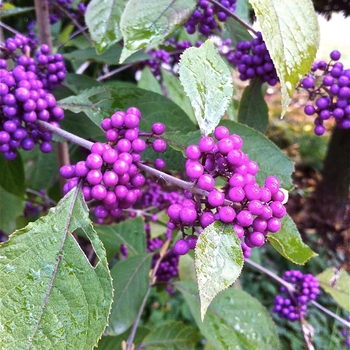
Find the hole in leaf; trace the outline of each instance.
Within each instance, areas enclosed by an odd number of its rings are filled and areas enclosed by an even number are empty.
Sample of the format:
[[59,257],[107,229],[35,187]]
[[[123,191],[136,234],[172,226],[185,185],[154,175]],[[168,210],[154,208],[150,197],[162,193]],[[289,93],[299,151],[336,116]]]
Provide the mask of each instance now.
[[80,247],[85,256],[92,268],[95,268],[99,261],[99,259],[91,243],[91,242],[85,233],[83,229],[79,228],[73,232],[72,233],[73,236]]

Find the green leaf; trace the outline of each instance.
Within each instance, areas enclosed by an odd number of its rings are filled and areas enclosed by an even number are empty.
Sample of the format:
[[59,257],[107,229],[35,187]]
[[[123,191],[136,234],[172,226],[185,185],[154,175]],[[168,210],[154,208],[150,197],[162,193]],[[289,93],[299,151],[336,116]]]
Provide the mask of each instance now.
[[202,323],[201,318],[199,300],[196,284],[189,282],[177,282],[175,285],[184,297],[196,322],[201,332],[214,347],[218,350],[237,349],[248,350],[255,349],[264,350],[279,349],[278,335],[275,326],[266,310],[259,302],[244,291],[230,288],[219,294],[214,300],[209,307],[205,318]]
[[263,185],[266,178],[271,175],[277,176],[281,183],[281,187],[288,190],[294,187],[291,177],[294,170],[294,163],[273,143],[260,133],[242,124],[224,120],[219,124],[225,126],[233,133],[240,135],[244,141],[242,149],[245,153],[247,153],[250,159],[258,163],[259,167],[259,171],[256,176],[257,182],[261,185]]
[[187,255],[181,255],[179,261],[179,266],[178,264],[179,273],[178,271],[180,281],[185,281],[196,282],[196,276],[194,260],[189,254],[185,254]]
[[198,123],[202,134],[207,135],[211,133],[215,128],[224,114],[232,97],[233,92],[232,77],[230,70],[217,51],[212,41],[209,39],[198,48],[189,48],[182,54],[179,69],[180,80],[186,93],[190,100]]
[[25,185],[25,180],[23,162],[21,156],[17,152],[17,157],[11,161],[6,160],[3,154],[4,153],[0,153],[0,186],[4,188],[8,192],[22,198],[24,197],[25,189],[26,183]]
[[16,227],[16,218],[22,214],[25,206],[25,201],[17,196],[14,195],[8,192],[1,187],[0,188],[0,229],[6,233],[6,234],[10,234]]
[[86,10],[85,17],[86,25],[87,25],[91,36],[95,43],[97,52],[101,54],[122,38],[119,26],[120,17],[127,1],[128,0],[106,0],[102,1],[98,0],[92,0],[88,5]]
[[161,71],[163,80],[167,91],[171,99],[179,106],[184,110],[189,117],[193,123],[198,124],[196,119],[189,99],[185,93],[184,89],[179,80],[174,74],[166,70],[162,69]]
[[260,132],[264,134],[266,130],[268,123],[268,108],[262,93],[262,83],[260,78],[254,78],[250,83],[244,90],[241,100],[239,110],[238,117],[238,121],[243,124],[245,124]]
[[86,86],[92,87],[96,86],[100,86],[103,85],[94,79],[88,76],[80,74],[68,73],[67,74],[65,80],[65,85],[72,91],[76,94],[77,94],[81,91],[86,90]]
[[203,319],[208,307],[216,295],[233,284],[240,274],[243,267],[244,260],[240,241],[233,229],[232,225],[228,225],[224,224],[220,221],[216,221],[204,229],[204,230],[198,238],[195,250],[195,266],[201,305],[201,318]]
[[[51,348],[56,349],[84,349],[93,348],[102,334],[106,325],[113,295],[111,278],[108,268],[104,249],[92,227],[81,191],[73,190],[68,193],[47,215],[12,234],[9,240],[0,246],[0,303],[0,336],[2,348],[7,349]],[[92,266],[71,233],[80,227],[90,239],[97,258],[97,264]]]
[[160,43],[166,37],[184,24],[190,16],[195,8],[196,4],[196,0],[129,0],[126,5],[120,21],[120,29],[122,33],[124,41],[124,46],[120,60],[122,62],[133,53],[149,45],[154,45]]
[[112,335],[117,335],[122,333],[130,327],[134,323],[142,303],[150,287],[149,274],[151,266],[152,254],[148,254],[146,255],[141,255],[129,258],[124,261],[119,262],[111,269],[111,275],[113,279],[114,295],[114,299],[105,334]]
[[38,147],[36,147],[30,151],[20,151],[25,165],[25,170],[27,187],[34,190],[38,191],[42,189],[46,189],[52,185],[57,179],[57,175],[59,171],[57,160],[56,147],[56,143],[53,143],[53,148],[52,152],[48,154],[44,154]]
[[232,45],[236,46],[238,42],[246,41],[250,41],[252,40],[252,36],[251,35],[245,27],[234,19],[230,17],[229,17],[225,23],[225,27],[228,33],[229,33],[229,37],[232,41]]
[[195,345],[198,340],[198,333],[194,327],[186,325],[182,322],[176,322],[174,321],[166,323],[161,326],[154,329],[146,336],[142,342],[142,346],[149,350],[157,350],[161,349],[168,350],[172,350],[195,349]]
[[144,221],[140,216],[135,218],[126,220],[120,223],[112,225],[105,226],[96,225],[95,229],[104,245],[107,252],[107,258],[109,262],[120,250],[120,245],[123,244],[127,247],[130,256],[144,254],[146,250],[146,237],[144,229]]
[[142,89],[154,92],[159,94],[163,94],[162,91],[161,87],[158,81],[148,66],[146,66],[142,71],[141,79],[138,82],[137,86]]
[[331,267],[316,276],[319,282],[321,287],[328,293],[332,296],[337,303],[348,312],[350,312],[350,277],[348,273],[343,269],[339,270],[336,268]]
[[[127,341],[131,331],[131,329],[128,329],[128,330],[117,336],[103,336],[101,339],[98,344],[98,350],[118,350],[122,348],[121,346],[122,342],[123,341]],[[141,343],[143,339],[150,331],[150,330],[144,327],[137,327],[137,328],[135,336],[133,340],[133,345],[134,343],[136,349]],[[120,344],[120,348],[118,347]]]
[[5,17],[15,16],[34,10],[34,7],[16,7],[3,10],[5,9],[0,9],[0,19],[7,18]]
[[315,58],[319,44],[319,26],[317,17],[311,0],[284,1],[276,0],[249,0],[254,9],[265,42],[270,55],[274,63],[278,75],[280,79],[282,92],[282,117],[285,113],[296,86],[300,80],[310,69]]
[[310,259],[318,255],[309,248],[302,240],[299,232],[295,224],[288,214],[281,220],[282,228],[276,233],[269,233],[267,236],[268,240],[275,249],[283,256],[289,260],[296,264],[303,265]]

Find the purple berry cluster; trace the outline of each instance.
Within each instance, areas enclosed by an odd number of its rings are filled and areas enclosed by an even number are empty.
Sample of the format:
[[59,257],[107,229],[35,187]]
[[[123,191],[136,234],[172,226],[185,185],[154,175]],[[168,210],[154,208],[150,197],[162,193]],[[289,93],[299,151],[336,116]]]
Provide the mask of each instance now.
[[[345,346],[350,348],[350,336],[349,329],[343,329],[341,332],[342,335],[345,339],[344,344]],[[350,315],[347,316],[347,321],[350,322]]]
[[[139,126],[141,113],[136,107],[130,107],[126,112],[117,111],[109,118],[104,119],[101,124],[102,129],[106,132],[105,136],[108,143],[97,142],[92,145],[91,152],[84,161],[80,161],[75,165],[66,165],[60,168],[60,175],[69,180],[64,187],[64,193],[66,193],[77,185],[81,178],[83,182],[82,192],[86,201],[94,200],[97,204],[94,210],[95,217],[101,222],[110,215],[114,218],[120,217],[123,213],[123,209],[131,208],[142,195],[141,187],[145,184],[145,178],[138,169],[137,164],[141,159],[141,155],[146,149],[149,144],[155,152],[162,153],[166,148],[166,142],[158,137],[166,131],[163,123],[155,123],[152,127],[152,133],[140,133]],[[155,168],[162,168],[166,165],[163,160],[159,158],[154,161]],[[141,137],[146,136],[146,141]]]
[[[238,42],[235,49],[228,49],[223,53],[227,58],[230,63],[237,67],[240,74],[238,78],[243,81],[252,79],[259,76],[262,80],[272,86],[276,85],[279,80],[277,73],[272,60],[264,42],[261,33],[257,32],[257,37],[250,41]],[[225,46],[230,44],[229,39],[224,42]]]
[[141,70],[146,66],[148,66],[152,72],[154,76],[158,79],[160,79],[161,75],[160,67],[163,65],[166,65],[170,66],[171,61],[171,57],[169,53],[165,50],[163,49],[159,49],[161,50],[151,50],[147,52],[150,56],[154,57],[154,59],[145,60],[140,63],[139,68]]
[[293,290],[288,289],[284,286],[280,287],[280,292],[285,294],[285,296],[277,295],[275,298],[273,312],[277,313],[279,317],[287,319],[293,322],[306,315],[307,307],[307,303],[315,299],[320,293],[318,280],[312,274],[304,274],[298,270],[291,270],[285,272],[283,279],[288,282],[293,286]]
[[79,2],[75,11],[72,6],[73,4],[73,0],[47,0],[49,6],[50,18],[50,23],[53,24],[57,23],[60,19],[64,18],[66,14],[73,18],[82,24],[84,23],[84,15],[86,10],[86,6],[84,2]]
[[[48,45],[42,45],[34,58],[29,56],[30,50],[28,43],[28,38],[17,33],[14,38],[10,38],[0,44],[0,151],[8,161],[16,158],[18,148],[28,151],[34,148],[35,144],[39,144],[42,152],[47,153],[51,152],[52,148],[51,142],[52,134],[37,125],[35,121],[39,120],[51,123],[57,126],[64,117],[63,109],[56,105],[56,98],[49,92],[65,79],[65,66],[61,54],[50,55]],[[20,49],[22,54],[18,53]]]
[[[264,244],[267,234],[277,232],[281,227],[280,219],[285,216],[286,210],[283,202],[285,198],[284,192],[280,188],[280,181],[274,176],[267,177],[264,186],[260,187],[256,181],[255,176],[258,171],[258,164],[250,159],[241,149],[243,141],[239,135],[231,134],[225,126],[218,126],[214,132],[214,138],[209,136],[201,138],[198,145],[193,144],[186,148],[186,174],[200,191],[186,200],[181,204],[171,204],[168,209],[168,228],[172,230],[179,229],[183,232],[186,227],[198,227],[205,228],[217,220],[227,224],[232,225],[238,237],[242,239],[248,248],[258,247]],[[183,233],[183,238],[176,242],[174,248],[179,254],[185,254],[196,246],[196,235],[187,236]],[[220,190],[216,188],[215,179],[219,177],[227,182]]]
[[[196,28],[198,28],[198,32],[202,35],[207,37],[211,34],[217,29],[221,30],[220,29],[220,25],[217,21],[221,22],[225,22],[227,18],[227,14],[220,8],[216,5],[211,3],[207,0],[199,0],[196,8],[190,18],[185,25],[188,34],[193,34],[196,32]],[[229,11],[234,12],[236,8],[236,0],[219,0],[218,2]]]
[[339,51],[334,50],[330,54],[330,62],[321,61],[313,64],[311,71],[308,75],[301,80],[300,86],[308,92],[311,103],[307,104],[304,108],[304,113],[309,116],[316,114],[314,133],[319,136],[324,134],[325,131],[324,122],[334,117],[337,127],[344,129],[350,129],[350,69],[344,69],[343,64],[339,60],[341,56]]

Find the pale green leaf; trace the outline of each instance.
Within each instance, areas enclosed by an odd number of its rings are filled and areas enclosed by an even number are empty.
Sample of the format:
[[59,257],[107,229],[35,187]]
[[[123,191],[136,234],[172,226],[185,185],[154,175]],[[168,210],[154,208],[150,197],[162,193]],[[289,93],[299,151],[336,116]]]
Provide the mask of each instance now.
[[194,260],[189,254],[185,254],[187,255],[181,255],[179,259],[179,263],[178,268],[179,279],[182,281],[186,281],[195,282],[196,280],[196,276]]
[[149,274],[151,266],[152,254],[136,256],[117,263],[111,270],[111,274],[113,279],[114,295],[114,299],[105,334],[112,335],[117,335],[122,333],[128,329],[133,324],[135,320],[144,298],[150,287]]
[[195,345],[198,340],[198,332],[191,326],[186,325],[182,322],[174,322],[176,321],[166,323],[156,328],[149,333],[144,339],[141,346],[149,350],[157,350],[161,349],[168,350],[181,350],[186,349],[190,350],[195,348]]
[[[106,325],[113,295],[111,278],[108,268],[104,249],[92,227],[85,202],[80,191],[72,190],[45,216],[12,234],[9,240],[0,246],[0,325],[0,336],[2,349],[64,349],[92,349],[102,334]],[[96,265],[92,266],[71,233],[80,227],[89,239],[96,254]]]
[[311,0],[296,0],[292,1],[270,0],[249,0],[254,9],[266,46],[273,61],[279,78],[281,83],[282,95],[282,117],[285,113],[296,86],[300,80],[310,69],[315,58],[319,44],[319,26],[317,17]]
[[196,322],[201,332],[212,345],[218,350],[236,349],[249,350],[255,349],[264,350],[279,349],[278,334],[269,314],[265,308],[255,299],[244,291],[232,288],[230,288],[222,292],[216,297],[208,308],[206,316],[202,322],[201,317],[198,292],[196,284],[189,282],[178,282],[174,284],[184,297]]
[[204,230],[198,238],[195,250],[195,266],[201,305],[201,318],[203,319],[208,307],[216,295],[233,284],[240,274],[242,269],[244,260],[240,241],[233,229],[232,225],[226,225],[220,221],[216,221],[204,229]]
[[138,82],[137,86],[142,89],[160,94],[163,94],[161,87],[158,81],[148,66],[146,66],[142,71],[141,79]]
[[302,240],[299,232],[295,224],[291,218],[287,213],[281,220],[282,228],[276,233],[269,233],[267,236],[268,240],[271,244],[282,256],[296,264],[303,265],[310,259],[318,255],[309,248]]
[[129,0],[126,5],[120,21],[120,29],[122,33],[124,41],[124,46],[120,60],[122,62],[133,53],[149,45],[154,45],[163,41],[164,38],[183,25],[190,16],[196,5],[196,0],[191,0]]
[[182,54],[179,69],[180,80],[186,93],[190,100],[198,123],[202,134],[207,135],[211,133],[215,128],[224,114],[232,98],[233,91],[232,78],[230,70],[217,51],[212,41],[209,39],[198,48],[189,48]]
[[350,277],[348,273],[344,270],[339,270],[335,268],[331,267],[316,276],[319,282],[321,287],[335,299],[337,303],[347,311],[350,312]]
[[91,36],[95,43],[97,51],[100,55],[102,53],[122,38],[119,26],[119,21],[127,0],[91,0],[87,7],[85,15],[85,20]]

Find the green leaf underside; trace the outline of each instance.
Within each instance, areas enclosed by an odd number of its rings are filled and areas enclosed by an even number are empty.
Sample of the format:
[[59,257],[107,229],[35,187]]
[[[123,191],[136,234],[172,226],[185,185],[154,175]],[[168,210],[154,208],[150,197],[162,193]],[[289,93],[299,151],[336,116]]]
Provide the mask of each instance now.
[[162,95],[162,89],[158,81],[155,77],[150,68],[151,67],[146,66],[142,71],[141,79],[138,82],[137,86],[142,89],[154,92]]
[[282,226],[280,230],[276,233],[269,233],[267,237],[272,246],[283,256],[287,259],[291,261],[296,264],[303,265],[310,259],[318,255],[309,248],[302,240],[299,232],[291,217],[287,214],[281,221]]
[[264,134],[266,130],[268,123],[268,108],[262,93],[262,83],[260,78],[254,78],[250,83],[244,90],[240,103],[238,117],[238,121],[243,124],[245,124],[260,132]]
[[196,4],[196,0],[129,0],[126,5],[120,21],[120,29],[122,33],[124,41],[124,46],[120,60],[122,62],[133,53],[149,45],[154,45],[161,42],[166,37],[186,22],[195,8]]
[[135,321],[138,312],[144,298],[150,286],[149,281],[149,273],[151,265],[152,255],[148,254],[149,255],[141,255],[129,258],[116,264],[111,270],[111,275],[113,279],[114,293],[114,299],[105,334],[112,335],[117,335],[122,333],[128,329]]
[[[0,336],[2,349],[17,349],[42,348],[62,349],[73,348],[77,349],[92,348],[97,342],[106,326],[113,295],[111,279],[106,260],[104,248],[92,228],[88,215],[87,208],[81,193],[74,190],[68,193],[47,215],[12,234],[9,240],[0,246],[0,325]],[[70,233],[80,227],[91,241],[98,260],[95,267],[91,266],[78,244]]]
[[278,335],[275,326],[266,310],[259,302],[244,291],[230,288],[220,293],[213,301],[209,307],[203,322],[201,320],[198,291],[195,283],[187,282],[177,282],[175,285],[184,297],[196,322],[201,332],[214,347],[218,350],[237,349],[248,350],[255,349],[264,350],[279,349]]
[[240,241],[233,229],[232,225],[227,225],[218,220],[204,229],[198,239],[195,250],[195,266],[201,305],[201,318],[203,319],[208,307],[216,295],[233,284],[240,274],[243,267],[244,260]]
[[5,10],[1,10],[0,8],[0,19],[1,19],[12,16],[19,15],[26,12],[33,11],[34,9],[34,7],[14,7],[16,8],[12,8]]
[[100,239],[103,243],[107,253],[107,258],[109,262],[120,250],[120,245],[123,244],[127,247],[129,256],[139,255],[145,253],[146,249],[146,237],[144,229],[144,221],[140,216],[135,218],[129,219],[117,224],[111,225],[96,225],[95,229],[98,234]]
[[174,350],[192,349],[195,345],[198,340],[198,334],[196,330],[191,326],[186,325],[182,322],[174,322],[176,321],[166,323],[159,327],[153,330],[146,336],[142,342],[142,344],[146,349],[153,350],[161,349]]
[[310,69],[315,58],[319,44],[319,29],[318,20],[311,0],[286,1],[274,0],[249,0],[253,7],[262,32],[263,37],[280,79],[282,92],[282,117],[285,113],[296,86],[299,81]]
[[231,121],[222,120],[220,124],[225,126],[229,129],[231,134],[234,133],[240,135],[244,140],[242,150],[249,155],[249,159],[253,160],[259,164],[259,171],[255,176],[258,183],[262,186],[266,178],[267,177],[273,175],[278,177],[281,183],[281,187],[288,190],[294,187],[291,177],[294,167],[294,163],[272,142],[263,135],[255,130],[245,125]]
[[184,87],[184,89],[191,102],[200,130],[203,135],[209,135],[215,128],[224,114],[228,106],[233,94],[232,76],[230,70],[218,53],[212,41],[209,39],[198,48],[189,48],[182,54],[179,69],[179,75],[181,83]]
[[92,0],[87,7],[85,16],[85,20],[92,38],[95,43],[96,49],[99,54],[102,53],[122,38],[119,28],[119,21],[127,0]]
[[336,302],[348,312],[350,312],[350,277],[348,273],[344,270],[339,270],[335,268],[331,267],[316,276],[322,288],[333,297]]
[[20,154],[17,154],[17,158],[11,161],[6,160],[3,154],[1,152],[0,157],[0,186],[4,188],[8,192],[21,198],[25,197],[24,196],[25,190],[25,180],[23,164]]

